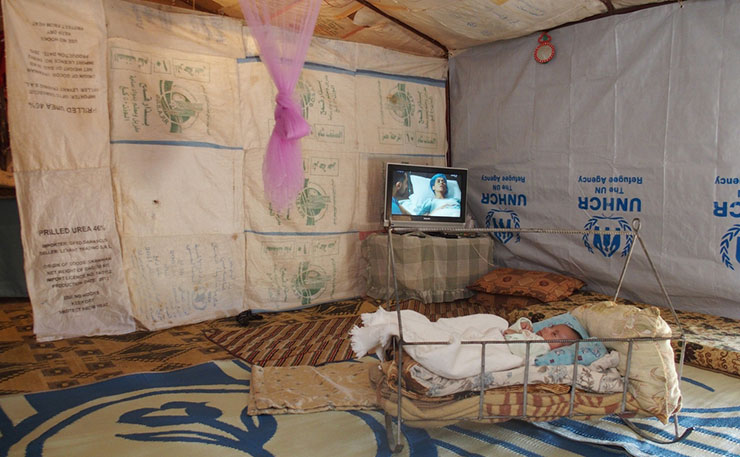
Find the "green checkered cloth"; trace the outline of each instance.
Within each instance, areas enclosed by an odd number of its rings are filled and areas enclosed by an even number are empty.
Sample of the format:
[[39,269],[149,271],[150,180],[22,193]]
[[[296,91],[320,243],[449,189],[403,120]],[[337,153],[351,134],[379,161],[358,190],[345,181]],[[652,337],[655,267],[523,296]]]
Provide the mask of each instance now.
[[[417,232],[403,234],[393,234],[393,243],[399,299],[417,299],[425,303],[447,302],[472,296],[473,292],[465,287],[493,269],[493,239],[487,236],[449,238],[433,236]],[[390,264],[388,260],[388,234],[372,234],[362,244],[362,254],[367,263],[367,296],[378,299],[394,298],[393,282],[390,276]]]

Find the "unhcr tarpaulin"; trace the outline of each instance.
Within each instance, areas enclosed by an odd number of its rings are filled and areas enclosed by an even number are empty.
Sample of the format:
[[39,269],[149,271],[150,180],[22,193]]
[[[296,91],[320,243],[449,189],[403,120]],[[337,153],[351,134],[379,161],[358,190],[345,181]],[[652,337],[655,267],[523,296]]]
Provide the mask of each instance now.
[[[642,221],[641,235],[676,307],[740,318],[740,299],[736,291],[740,280],[740,33],[740,2],[716,0],[668,5],[555,30],[550,33],[558,54],[546,65],[536,63],[531,55],[537,43],[537,35],[467,50],[451,59],[453,164],[470,168],[469,196],[477,221],[489,227],[546,227],[611,230],[611,234],[581,236],[517,235],[508,231],[497,235],[503,243],[497,260],[508,265],[551,269],[581,277],[594,290],[613,294],[628,249],[634,241],[630,225],[634,217]],[[665,306],[661,291],[639,246],[624,284],[623,295]]]
[[27,280],[38,339],[45,340],[82,335],[127,333],[139,326],[155,329],[234,314],[244,309],[265,310],[291,309],[363,294],[365,286],[359,246],[362,231],[381,228],[384,163],[390,161],[443,164],[447,147],[444,91],[447,63],[442,59],[415,57],[358,44],[314,39],[296,93],[313,132],[302,141],[305,184],[293,207],[284,213],[272,213],[262,193],[262,158],[273,124],[275,90],[243,23],[233,19],[116,0],[2,0],[8,64],[9,115]]

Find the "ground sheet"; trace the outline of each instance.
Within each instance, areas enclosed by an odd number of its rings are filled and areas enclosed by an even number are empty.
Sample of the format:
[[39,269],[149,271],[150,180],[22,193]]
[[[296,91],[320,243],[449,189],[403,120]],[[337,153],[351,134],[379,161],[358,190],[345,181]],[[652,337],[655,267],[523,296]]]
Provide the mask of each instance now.
[[[386,443],[383,416],[375,410],[327,411],[314,413],[249,416],[248,407],[251,378],[250,367],[241,360],[210,362],[174,372],[135,374],[68,389],[0,397],[0,455],[19,456],[124,456],[131,457],[157,455],[198,456],[314,456],[318,455],[367,456],[391,456]],[[740,430],[740,380],[687,366],[683,386],[686,402],[680,425],[696,428],[684,443],[658,446],[638,440],[632,432],[612,417],[592,422],[559,421],[549,424],[531,424],[515,421],[495,425],[463,424],[428,429],[403,427],[401,456],[544,456],[553,457],[625,455],[625,448],[638,455],[691,456],[738,455]],[[655,420],[639,421],[640,427],[666,435],[672,431],[672,426],[661,427]],[[582,442],[590,440],[624,448],[616,449]]]

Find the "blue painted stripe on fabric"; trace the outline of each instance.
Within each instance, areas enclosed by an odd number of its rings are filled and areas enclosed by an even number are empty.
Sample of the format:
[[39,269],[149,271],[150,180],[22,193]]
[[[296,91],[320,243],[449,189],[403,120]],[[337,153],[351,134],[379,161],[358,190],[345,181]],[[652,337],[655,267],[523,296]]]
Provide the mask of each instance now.
[[467,457],[486,457],[477,453],[473,453],[465,450],[460,447],[444,441],[436,439],[433,439],[432,442],[437,446],[448,450],[460,456]]
[[[685,454],[678,453],[663,448],[658,448],[650,443],[627,435],[606,430],[602,428],[583,422],[576,421],[571,419],[558,419],[550,424],[567,430],[575,435],[601,441],[599,442],[609,441],[614,445],[621,446],[630,445],[645,453],[652,454],[658,449],[662,457],[690,457]],[[611,419],[610,415],[603,419]],[[630,431],[625,425],[625,431]]]
[[251,373],[252,369],[251,370],[251,365],[246,362],[242,359],[233,359],[232,362],[241,368],[250,373]]
[[[682,445],[721,455],[726,453],[727,451],[705,443],[694,440],[689,436],[681,441]],[[658,427],[648,424],[637,422],[632,423],[643,431],[649,432],[665,439],[671,439],[675,438],[675,434]],[[683,426],[696,427],[692,433],[703,432],[703,427],[707,425],[708,420],[704,419],[699,421],[686,420],[690,418],[681,417],[678,423]],[[711,418],[711,426],[716,427],[723,427],[714,421],[718,418]],[[610,417],[605,419],[611,422],[620,423],[619,419]],[[735,442],[739,441],[733,438],[728,441]],[[711,435],[722,435],[715,432]],[[662,450],[662,447],[656,447]]]
[[681,413],[693,413],[700,414],[704,413],[709,414],[709,413],[728,412],[736,412],[740,411],[740,406],[729,406],[725,407],[705,408],[691,408],[681,409]]
[[5,411],[0,407],[0,436],[5,439],[0,440],[0,455],[7,456],[10,448],[13,445],[22,438],[22,434],[13,438],[14,427],[13,423]]
[[204,364],[189,367],[169,372],[140,373],[108,379],[97,383],[78,386],[64,390],[45,391],[26,395],[26,400],[39,414],[52,413],[72,408],[93,398],[123,394],[128,393],[140,386],[147,388],[167,388],[184,387],[192,385],[192,380],[196,378],[201,385],[208,383],[212,385],[235,384],[248,385],[248,381],[235,379],[218,369],[212,361]]
[[423,429],[406,426],[402,426],[402,432],[405,438],[409,448],[409,457],[438,457],[438,451],[427,431]]
[[[36,438],[30,441],[26,449],[27,455],[42,455],[42,451],[46,440],[51,438],[64,428],[82,418],[104,408],[117,404],[159,395],[178,394],[189,393],[241,393],[248,394],[250,389],[206,388],[201,387],[188,389],[167,388],[162,390],[152,391],[124,397],[94,405],[84,409],[61,420],[57,423],[50,427]],[[39,424],[34,424],[30,429],[25,431],[21,436],[26,436],[32,430],[36,428]],[[95,397],[98,398],[111,395],[106,394]]]
[[[401,431],[405,438],[410,457],[436,457],[438,453],[429,435],[425,430],[402,425]],[[375,418],[368,414],[357,411],[347,411],[351,414],[361,418],[373,431],[378,446],[376,454],[376,457],[391,457],[392,455],[387,440],[387,435],[385,425],[378,422]],[[395,417],[392,421],[394,428],[397,424]]]
[[331,236],[347,234],[356,234],[361,231],[356,230],[337,232],[262,232],[253,230],[249,230],[245,229],[243,233],[251,233],[259,235],[274,236]]
[[[716,437],[720,437],[729,442],[739,443],[740,440],[730,435],[705,429],[709,420],[712,427],[726,427],[716,422],[717,419],[728,419],[726,418],[711,418],[703,419],[683,417],[679,418],[679,424],[685,427],[694,427],[692,434],[701,433]],[[727,454],[727,450],[718,448],[714,446],[691,439],[691,435],[680,442],[685,446],[721,455]],[[637,422],[632,422],[641,430],[652,433],[663,438],[670,439],[675,438],[675,434],[651,425]],[[610,418],[609,421],[619,421]],[[740,423],[740,421],[735,420],[734,423]],[[657,449],[663,449],[661,446]],[[734,428],[738,428],[735,424]]]
[[377,446],[376,457],[390,456],[391,454],[385,435],[385,427],[377,421],[374,417],[367,413],[363,412],[349,410],[348,413],[359,418],[366,423],[373,433]]
[[304,63],[304,67],[309,69],[316,70],[324,71],[333,73],[354,75],[357,73],[352,70],[340,67],[324,64],[309,62]]
[[711,392],[715,392],[715,389],[705,384],[692,379],[686,377],[682,377],[682,380],[695,385]]
[[389,79],[412,82],[439,87],[445,87],[447,81],[425,77],[415,77],[403,75],[391,74],[370,70],[357,69],[357,75],[372,76],[380,78]]
[[697,433],[702,434],[708,435],[716,438],[720,438],[730,442],[736,443],[740,443],[740,438],[736,435],[715,431],[702,426],[700,427],[696,427],[692,433],[697,434]]
[[[386,79],[390,79],[440,87],[445,87],[446,81],[441,79],[386,73],[378,71],[362,69],[352,70],[336,66],[306,61],[304,67],[310,69],[343,74],[369,76]],[[260,62],[261,60],[259,56],[251,56],[237,59],[237,64]]]
[[381,156],[408,157],[415,157],[420,158],[418,157],[431,158],[445,158],[447,154],[441,153],[443,154],[416,154],[410,153],[406,154],[392,153],[365,153],[364,157],[369,158]]
[[[336,66],[318,63],[310,62],[305,62],[303,66],[309,69],[342,74],[355,75],[356,71]],[[260,56],[251,56],[237,59],[237,64],[250,63],[261,62]]]
[[561,436],[544,429],[535,426],[530,423],[521,421],[508,421],[495,425],[516,432],[550,445],[559,449],[564,449],[577,454],[585,456],[614,454],[615,455],[623,455],[622,451],[613,451],[600,446],[588,443],[580,442]]
[[707,426],[740,429],[740,416],[730,417],[717,417],[710,415],[709,417],[693,416],[692,415],[682,414],[679,420],[679,424],[687,424],[690,426]]
[[192,141],[154,140],[111,140],[109,144],[129,144],[144,145],[167,146],[173,146],[192,147],[216,149],[233,150],[243,150],[243,148],[241,147],[221,145],[213,143]]
[[[740,429],[740,417],[701,417],[682,414],[679,418],[679,423],[681,426],[694,428],[694,433],[703,433],[714,436],[723,438],[731,442],[740,443],[740,437],[737,436],[737,430]],[[706,427],[730,429],[734,429],[736,434],[729,434],[718,431],[710,430]]]
[[455,425],[456,426],[446,426],[447,429],[489,444],[499,445],[512,451],[528,457],[545,457],[540,454],[532,452],[510,443],[492,437],[482,433],[470,431]]

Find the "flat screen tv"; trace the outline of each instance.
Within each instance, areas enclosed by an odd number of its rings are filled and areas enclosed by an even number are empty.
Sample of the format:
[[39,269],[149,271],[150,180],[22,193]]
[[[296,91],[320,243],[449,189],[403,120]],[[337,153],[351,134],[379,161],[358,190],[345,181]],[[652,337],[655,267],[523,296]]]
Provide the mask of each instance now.
[[466,209],[467,169],[395,163],[388,163],[386,168],[384,225],[402,228],[421,228],[437,226],[464,228]]

